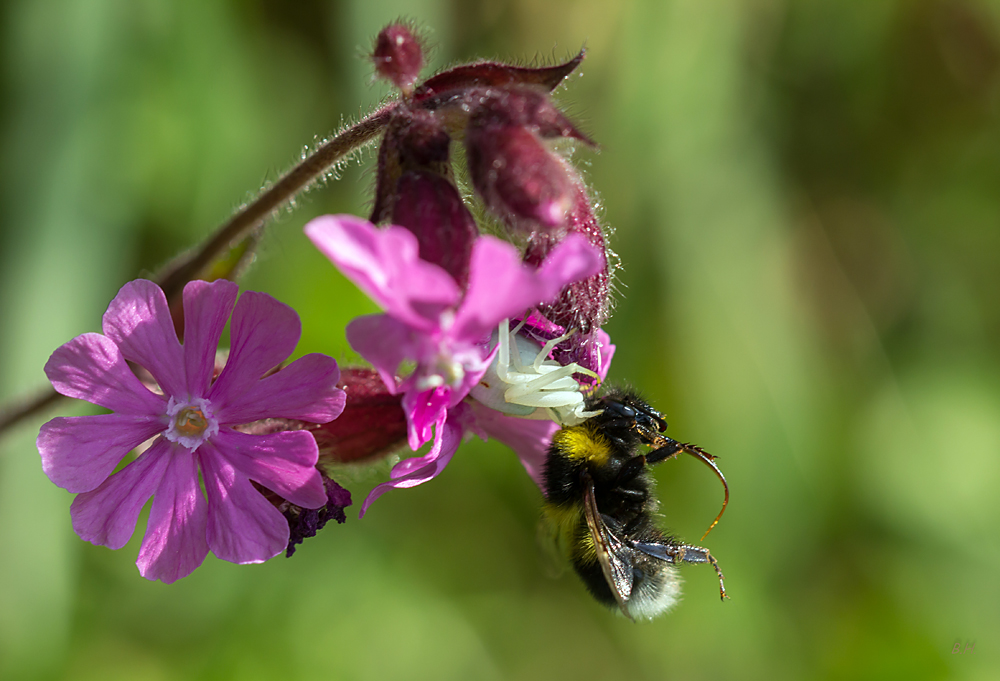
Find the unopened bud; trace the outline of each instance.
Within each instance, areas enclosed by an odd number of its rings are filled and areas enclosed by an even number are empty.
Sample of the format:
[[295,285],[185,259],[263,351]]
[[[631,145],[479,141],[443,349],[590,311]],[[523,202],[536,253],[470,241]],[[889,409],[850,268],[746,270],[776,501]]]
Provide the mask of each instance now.
[[478,235],[478,229],[474,219],[454,185],[445,177],[429,171],[407,171],[401,176],[397,184],[395,205],[390,222],[407,228],[417,237],[421,259],[438,265],[447,271],[464,291],[468,278],[473,243]]
[[377,35],[372,56],[376,71],[380,76],[390,81],[404,93],[410,93],[424,63],[423,51],[420,42],[410,27],[402,24],[390,24]]
[[558,157],[546,147],[534,133],[523,127],[515,125],[470,125],[466,135],[467,157],[472,184],[489,210],[515,228],[531,231],[539,227],[553,228],[562,226],[572,205],[572,183],[564,165]]
[[527,128],[544,139],[560,137],[575,138],[591,146],[595,146],[592,140],[578,129],[572,122],[555,104],[546,91],[531,87],[511,87],[507,88],[495,88],[471,92],[468,96],[474,109],[469,125],[476,126],[513,125]]
[[379,150],[375,195],[370,221],[375,224],[381,224],[391,220],[397,196],[397,184],[403,172],[410,170],[429,170],[448,177],[452,174],[449,158],[451,138],[442,124],[433,113],[419,110],[401,109],[389,124]]

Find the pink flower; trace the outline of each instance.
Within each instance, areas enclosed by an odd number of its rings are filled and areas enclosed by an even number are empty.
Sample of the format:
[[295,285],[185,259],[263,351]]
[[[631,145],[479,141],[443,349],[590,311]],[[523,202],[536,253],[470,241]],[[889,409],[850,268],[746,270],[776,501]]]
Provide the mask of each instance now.
[[[386,311],[351,321],[346,332],[351,346],[374,366],[391,392],[404,392],[402,404],[407,417],[409,446],[415,451],[433,437],[435,442],[427,456],[402,461],[391,471],[392,480],[375,488],[363,506],[362,514],[374,499],[390,487],[410,487],[436,477],[455,452],[470,418],[460,404],[485,372],[492,358],[486,344],[501,320],[521,315],[536,305],[554,300],[568,283],[596,274],[603,265],[603,253],[579,235],[568,235],[537,268],[523,264],[517,248],[492,236],[480,236],[473,245],[465,290],[443,268],[420,259],[417,239],[405,228],[391,226],[380,229],[365,220],[349,215],[319,217],[305,226],[306,235],[350,279]],[[397,384],[397,372],[404,361],[415,363],[413,373]]]
[[[264,293],[245,292],[237,303],[238,285],[227,281],[188,283],[183,292],[185,343],[178,342],[164,293],[155,283],[139,279],[123,286],[103,317],[103,334],[84,333],[55,351],[44,369],[57,392],[109,408],[113,414],[54,419],[43,425],[37,441],[44,471],[56,485],[78,494],[71,507],[74,530],[84,540],[118,550],[131,539],[141,508],[152,495],[153,500],[137,563],[142,576],[169,583],[187,575],[199,566],[210,549],[219,558],[237,563],[263,562],[287,548],[290,527],[280,512],[253,486],[255,482],[304,509],[321,507],[328,501],[317,464],[318,446],[308,431],[290,431],[251,436],[229,427],[266,418],[282,418],[322,423],[336,418],[344,409],[345,395],[336,385],[340,374],[335,360],[319,354],[308,355],[262,379],[291,354],[302,332],[296,312]],[[217,344],[231,312],[231,350],[225,368],[213,382]],[[126,364],[130,361],[148,370],[163,393],[150,391]],[[119,472],[111,474],[125,455],[152,437],[151,446]],[[199,470],[206,493],[199,486]]]

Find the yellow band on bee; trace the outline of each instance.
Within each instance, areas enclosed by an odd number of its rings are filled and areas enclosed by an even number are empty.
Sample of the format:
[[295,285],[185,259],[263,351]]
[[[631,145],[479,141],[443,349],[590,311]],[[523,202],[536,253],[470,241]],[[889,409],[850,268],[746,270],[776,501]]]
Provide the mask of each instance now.
[[597,432],[595,428],[586,423],[579,426],[563,429],[557,432],[553,439],[553,446],[557,448],[560,454],[570,459],[576,459],[588,461],[598,466],[604,465],[608,460],[611,454],[611,449],[606,438]]

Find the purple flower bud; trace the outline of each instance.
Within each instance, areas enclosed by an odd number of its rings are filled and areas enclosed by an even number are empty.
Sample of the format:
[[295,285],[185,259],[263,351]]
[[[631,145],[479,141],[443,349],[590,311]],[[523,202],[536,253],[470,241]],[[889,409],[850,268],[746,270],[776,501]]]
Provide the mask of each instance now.
[[438,265],[448,272],[463,290],[467,284],[472,247],[478,235],[476,223],[453,184],[443,176],[427,171],[406,171],[397,182],[396,201],[392,216],[392,223],[405,227],[417,237],[421,259]]
[[578,129],[555,105],[547,93],[534,87],[512,87],[470,91],[467,97],[473,110],[470,125],[477,126],[510,125],[525,127],[545,139],[560,137],[571,137],[582,141],[591,146],[596,146],[592,140]]
[[403,92],[408,94],[416,81],[424,62],[421,44],[410,27],[402,24],[390,24],[379,33],[376,39],[372,57],[377,73],[382,77],[390,81]]
[[391,220],[397,196],[397,184],[402,173],[407,170],[430,170],[447,177],[451,176],[449,157],[451,139],[444,126],[432,112],[402,108],[398,111],[388,126],[379,151],[375,196],[370,221],[375,224],[382,224]]
[[553,228],[562,226],[573,201],[573,185],[564,162],[546,147],[536,135],[527,128],[515,125],[470,124],[466,135],[467,157],[472,184],[490,211],[505,221],[511,227],[531,231],[540,227]]
[[479,233],[476,223],[451,179],[452,171],[449,158],[451,138],[434,113],[420,110],[401,109],[390,125],[380,150],[375,199],[371,222],[376,223],[390,222],[408,229],[417,237],[420,258],[444,268],[462,288],[466,284],[473,242]]
[[532,231],[538,227],[551,228],[562,226],[573,203],[573,184],[571,172],[562,159],[546,147],[541,138],[570,137],[592,144],[551,101],[546,93],[535,88],[515,87],[484,90],[468,94],[467,98],[475,102],[466,133],[469,166],[472,183],[490,210],[514,227]]
[[[539,311],[550,321],[567,329],[577,329],[584,336],[601,327],[609,319],[611,306],[610,289],[610,270],[603,230],[597,219],[585,187],[579,178],[574,178],[572,189],[572,207],[566,218],[566,233],[579,233],[603,252],[604,267],[597,273],[585,279],[571,283],[564,289],[557,300],[550,304],[539,306]],[[559,242],[563,235],[545,232],[537,232],[530,237],[525,256],[525,262],[538,265]],[[587,367],[586,362],[574,356],[574,360]]]

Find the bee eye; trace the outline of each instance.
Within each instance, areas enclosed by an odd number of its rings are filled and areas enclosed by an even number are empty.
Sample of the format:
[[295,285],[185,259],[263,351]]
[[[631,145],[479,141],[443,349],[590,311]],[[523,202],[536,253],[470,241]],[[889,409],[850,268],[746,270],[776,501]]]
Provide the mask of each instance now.
[[637,412],[632,408],[620,402],[612,400],[606,400],[604,403],[606,410],[619,418],[632,419],[636,418]]

